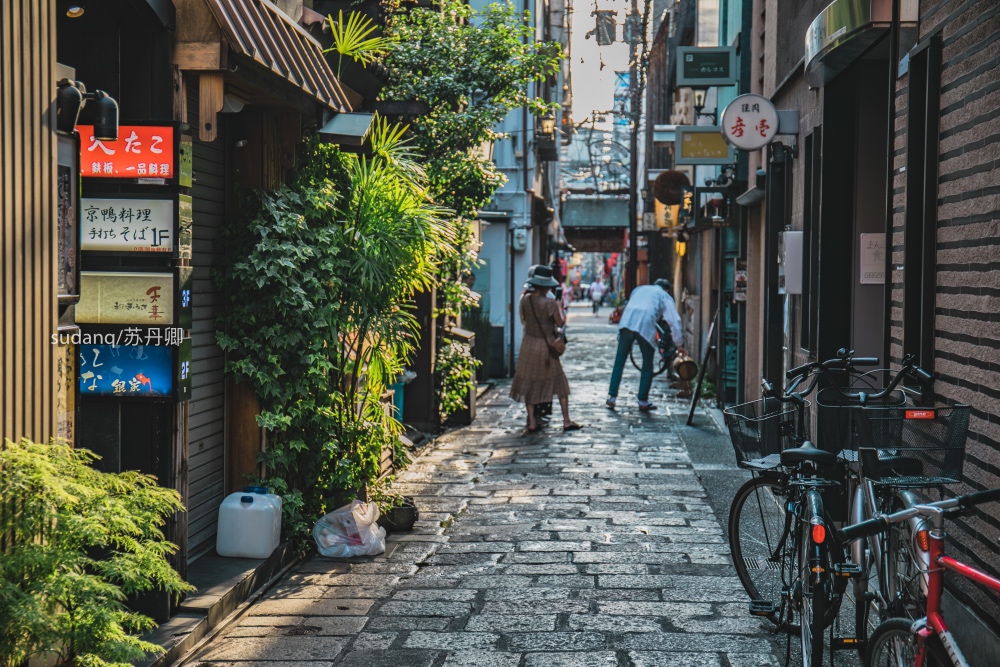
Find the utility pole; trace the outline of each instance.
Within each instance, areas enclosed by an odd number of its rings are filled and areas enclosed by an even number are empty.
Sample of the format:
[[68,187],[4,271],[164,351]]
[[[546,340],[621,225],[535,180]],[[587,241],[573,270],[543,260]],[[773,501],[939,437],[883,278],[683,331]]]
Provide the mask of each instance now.
[[648,35],[650,11],[653,0],[645,0],[643,10],[640,15],[638,0],[631,0],[631,19],[633,28],[629,43],[630,52],[629,75],[630,101],[628,113],[630,123],[629,152],[629,192],[628,221],[629,239],[626,296],[637,286],[638,272],[638,179],[638,140],[642,115],[641,107],[646,80],[646,72],[648,68]]

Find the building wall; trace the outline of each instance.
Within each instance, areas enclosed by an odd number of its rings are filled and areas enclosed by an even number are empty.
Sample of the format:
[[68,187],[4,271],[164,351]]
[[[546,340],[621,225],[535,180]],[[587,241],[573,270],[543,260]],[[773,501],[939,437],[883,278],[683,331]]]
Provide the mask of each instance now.
[[55,386],[54,347],[49,340],[56,330],[57,306],[55,277],[56,239],[54,233],[56,217],[55,65],[55,1],[0,0],[0,75],[5,91],[0,101],[0,302],[0,439],[28,437],[41,442],[55,435]]
[[[1000,266],[997,262],[1000,241],[1000,165],[996,160],[996,143],[1000,137],[1000,92],[997,88],[997,69],[1000,64],[1000,4],[965,0],[920,1],[920,39],[940,32],[942,39],[939,162],[937,181],[936,282],[934,305],[934,362],[937,394],[945,401],[970,404],[972,413],[964,472],[968,485],[955,491],[1000,487],[1000,294]],[[905,174],[898,173],[907,158],[906,130],[909,107],[908,75],[898,80],[894,193],[895,203],[893,248],[891,352],[897,362],[902,355],[902,270],[905,260],[902,250],[905,208]],[[995,508],[987,506],[970,516],[950,522],[951,548],[961,559],[994,572],[1000,570],[1000,556],[996,547],[1000,529]],[[996,597],[962,583],[957,587],[965,600],[997,629],[1000,607]]]

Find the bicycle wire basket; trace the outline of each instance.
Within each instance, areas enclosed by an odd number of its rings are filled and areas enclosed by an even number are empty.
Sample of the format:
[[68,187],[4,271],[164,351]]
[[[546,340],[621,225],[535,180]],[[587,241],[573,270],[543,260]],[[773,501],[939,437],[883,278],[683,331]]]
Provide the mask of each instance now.
[[[892,407],[905,405],[906,393],[896,389],[880,399],[868,399],[863,405],[858,396],[846,395],[838,387],[827,387],[818,391],[816,397],[817,411],[817,446],[821,449],[834,453],[849,461],[857,461],[858,441],[858,428],[857,423],[860,418],[859,414],[866,404],[878,407]],[[859,389],[852,388],[844,390],[856,394]]]
[[908,406],[866,407],[857,412],[859,443],[858,452],[863,476],[879,484],[902,488],[924,488],[957,483],[961,480],[969,423],[970,408],[967,404],[924,408]]
[[[735,452],[738,466],[742,468],[767,469],[778,467],[780,463],[780,454],[784,449],[797,446],[799,441],[798,426],[798,410],[795,405],[782,403],[774,398],[767,398],[729,407],[724,410],[724,417]],[[805,401],[804,411],[805,431],[808,434],[809,401]]]

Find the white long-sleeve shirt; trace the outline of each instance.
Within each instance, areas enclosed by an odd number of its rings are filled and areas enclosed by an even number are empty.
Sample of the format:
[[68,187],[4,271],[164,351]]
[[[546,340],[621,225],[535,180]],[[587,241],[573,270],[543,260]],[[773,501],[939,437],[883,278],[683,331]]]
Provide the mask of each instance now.
[[636,332],[656,348],[656,322],[662,318],[668,324],[675,346],[683,348],[683,332],[682,323],[672,296],[660,287],[655,285],[644,285],[633,290],[620,320],[619,327]]

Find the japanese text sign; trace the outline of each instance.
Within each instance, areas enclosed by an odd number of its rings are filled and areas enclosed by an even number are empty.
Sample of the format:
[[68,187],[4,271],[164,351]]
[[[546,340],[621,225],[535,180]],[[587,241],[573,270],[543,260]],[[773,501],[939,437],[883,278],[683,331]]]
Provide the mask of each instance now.
[[735,162],[735,151],[725,142],[718,126],[677,126],[675,142],[675,164],[682,165],[700,164],[709,165],[729,164]]
[[861,233],[860,238],[860,284],[884,284],[885,276],[885,233]]
[[725,86],[736,85],[736,48],[731,45],[721,47],[677,47],[677,86]]
[[81,395],[95,395],[125,398],[158,398],[169,397],[173,394],[174,384],[173,348],[164,346],[132,345],[98,345],[86,344],[79,347],[79,378]]
[[174,295],[175,289],[173,273],[122,273],[81,271],[81,297],[76,309],[76,319],[77,323],[100,324],[138,324],[161,327],[174,324]]
[[742,150],[752,151],[762,148],[771,142],[778,132],[778,113],[773,104],[765,97],[754,94],[746,94],[736,97],[723,111],[721,124],[723,136],[728,144]]
[[83,177],[127,179],[165,179],[170,180],[175,178],[175,159],[174,128],[170,126],[119,126],[119,140],[113,141],[101,141],[94,137],[93,126],[78,125],[81,141],[81,153],[80,170]]
[[168,199],[123,199],[83,198],[81,210],[81,249],[91,251],[172,253],[174,249],[174,202]]

